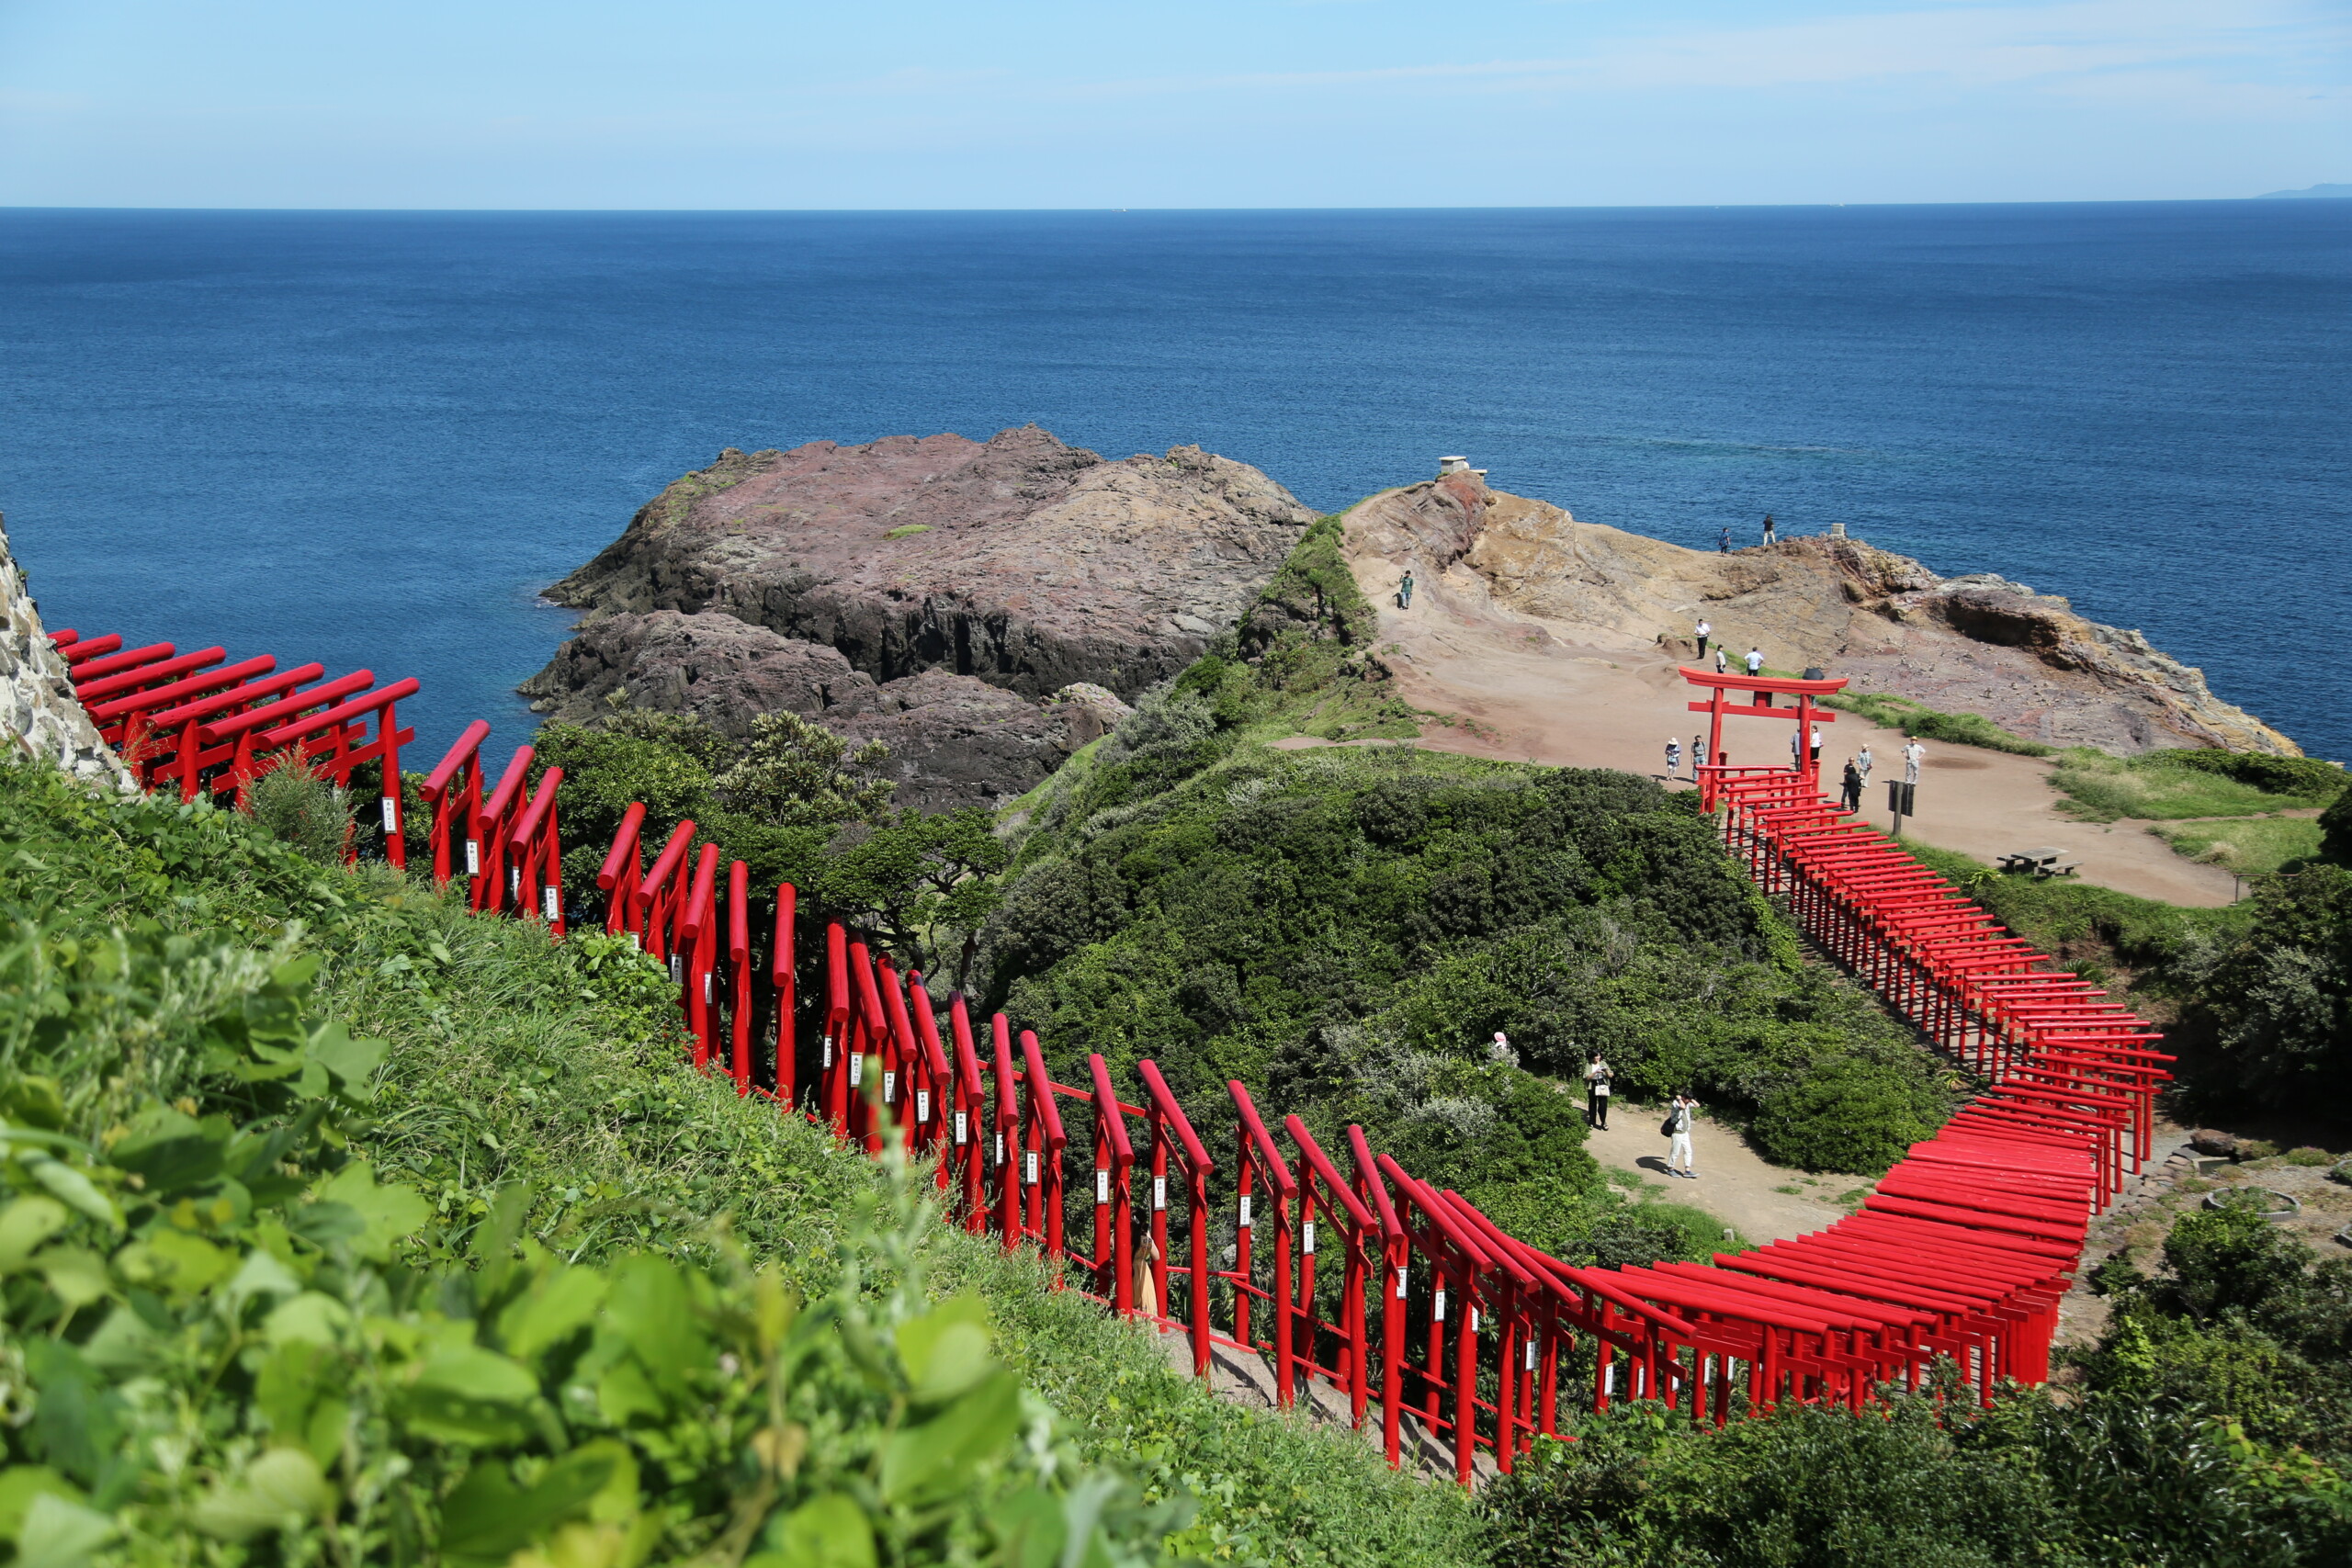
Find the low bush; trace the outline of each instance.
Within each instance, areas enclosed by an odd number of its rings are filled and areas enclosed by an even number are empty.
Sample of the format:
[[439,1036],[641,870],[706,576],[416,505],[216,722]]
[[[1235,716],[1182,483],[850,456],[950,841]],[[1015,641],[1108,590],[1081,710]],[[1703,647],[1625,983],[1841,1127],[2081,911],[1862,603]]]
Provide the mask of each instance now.
[[1856,713],[1875,725],[1915,737],[2034,757],[2055,755],[2059,748],[2006,732],[1980,715],[1944,713],[1905,697],[1849,691],[1822,699],[1823,705]]
[[2052,784],[2064,796],[2060,809],[2090,821],[2110,821],[2124,818],[2160,819],[2257,816],[2283,810],[2325,807],[2343,792],[2343,770],[2326,762],[2207,750],[2167,749],[2122,759],[2084,747],[2066,750],[2052,775]]

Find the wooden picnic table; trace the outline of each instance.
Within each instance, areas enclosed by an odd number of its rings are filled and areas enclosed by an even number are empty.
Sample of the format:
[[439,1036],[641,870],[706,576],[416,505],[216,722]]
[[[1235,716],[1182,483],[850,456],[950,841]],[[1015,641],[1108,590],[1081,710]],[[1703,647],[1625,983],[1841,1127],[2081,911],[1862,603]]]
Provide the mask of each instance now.
[[2073,874],[2080,862],[2061,860],[2064,852],[2057,847],[2043,846],[2032,849],[2008,852],[1996,857],[2006,872],[2030,872],[2039,876]]

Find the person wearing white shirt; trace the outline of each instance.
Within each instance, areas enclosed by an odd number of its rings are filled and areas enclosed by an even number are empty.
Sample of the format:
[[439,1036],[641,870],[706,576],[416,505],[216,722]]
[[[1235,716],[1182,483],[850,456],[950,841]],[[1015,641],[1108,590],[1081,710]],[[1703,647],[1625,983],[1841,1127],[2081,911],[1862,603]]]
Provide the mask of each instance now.
[[1759,675],[1764,660],[1759,649],[1753,646],[1745,660],[1747,673],[1751,676]]
[[1695,632],[1697,649],[1697,656],[1703,660],[1706,655],[1712,630],[1711,624],[1702,616],[1697,623]]
[[1921,763],[1925,754],[1925,747],[1915,739],[1908,741],[1902,750],[1905,765],[1905,783],[1916,785],[1918,781]]
[[1695,1179],[1696,1175],[1691,1133],[1692,1121],[1700,1103],[1686,1093],[1678,1093],[1672,1100],[1667,1123],[1670,1142],[1668,1161],[1668,1174]]
[[1607,1131],[1613,1070],[1602,1057],[1597,1055],[1581,1075],[1588,1084],[1589,1124],[1595,1130]]

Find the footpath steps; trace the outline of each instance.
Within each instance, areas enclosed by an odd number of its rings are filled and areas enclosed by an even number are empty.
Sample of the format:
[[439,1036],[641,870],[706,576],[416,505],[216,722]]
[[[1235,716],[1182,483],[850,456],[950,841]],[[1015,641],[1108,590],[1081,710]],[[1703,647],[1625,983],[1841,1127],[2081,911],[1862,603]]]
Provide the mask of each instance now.
[[[1507,1470],[1568,1410],[1650,1398],[1698,1424],[1792,1400],[1861,1406],[1887,1384],[1915,1389],[1945,1357],[1989,1400],[1998,1381],[2046,1379],[2052,1332],[2092,1217],[2147,1158],[2162,1062],[2153,1030],[2013,937],[1894,842],[1836,809],[1796,773],[1714,769],[1707,785],[1732,855],[1836,959],[1989,1085],[1935,1137],[1914,1145],[1857,1213],[1814,1234],[1690,1265],[1582,1269],[1510,1237],[1458,1193],[1422,1183],[1351,1125],[1324,1145],[1298,1116],[1261,1111],[1241,1082],[1227,1085],[1238,1128],[1230,1149],[1208,1150],[1152,1061],[1122,1085],[1097,1054],[1077,1085],[1051,1078],[1041,1041],[1001,1014],[978,1021],[837,922],[804,928],[794,887],[752,888],[746,866],[684,821],[657,847],[643,841],[644,807],[628,808],[590,892],[562,886],[561,769],[534,770],[528,745],[490,777],[487,724],[471,725],[424,781],[431,876],[462,885],[472,909],[542,923],[553,941],[590,919],[668,964],[695,1063],[877,1155],[893,1142],[930,1165],[952,1221],[1042,1256],[1058,1282],[1167,1335],[1180,1365],[1287,1410],[1302,1402],[1377,1437],[1392,1465],[1442,1455],[1460,1482]],[[254,780],[275,766],[301,765],[345,785],[374,763],[388,860],[402,866],[399,705],[417,685],[277,662],[58,633],[88,710],[148,789],[245,804]]]

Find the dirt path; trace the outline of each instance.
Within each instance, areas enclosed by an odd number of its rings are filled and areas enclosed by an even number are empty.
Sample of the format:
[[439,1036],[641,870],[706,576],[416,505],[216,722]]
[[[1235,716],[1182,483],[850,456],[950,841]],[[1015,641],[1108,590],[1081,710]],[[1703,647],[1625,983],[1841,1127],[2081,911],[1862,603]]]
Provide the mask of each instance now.
[[1808,1175],[1770,1165],[1755,1152],[1737,1130],[1712,1120],[1701,1119],[1693,1133],[1696,1180],[1667,1176],[1667,1141],[1658,1131],[1664,1111],[1621,1103],[1612,1112],[1609,1128],[1589,1133],[1586,1148],[1604,1168],[1638,1174],[1658,1198],[1702,1209],[1737,1232],[1743,1245],[1787,1239],[1826,1228],[1847,1216],[1838,1199],[1871,1185],[1871,1178],[1830,1174]]
[[[1570,630],[1482,609],[1470,614],[1435,594],[1424,594],[1408,613],[1385,602],[1380,610],[1380,640],[1404,701],[1460,722],[1424,724],[1423,747],[1471,755],[1562,765],[1610,767],[1664,778],[1666,739],[1681,739],[1688,769],[1690,737],[1704,730],[1705,716],[1688,711],[1691,689],[1677,674],[1677,660],[1656,648],[1566,640]],[[2227,870],[2189,862],[2135,823],[2087,824],[2057,814],[2049,761],[1930,742],[1918,791],[1919,814],[1905,822],[1906,837],[1987,860],[2008,850],[2049,846],[2081,863],[2082,879],[2134,895],[2197,908],[2226,905],[2237,890]],[[1877,761],[1864,813],[1882,828],[1889,824],[1882,783],[1898,773],[1901,733],[1871,726],[1856,714],[1835,714],[1824,727],[1824,773],[1831,776],[1867,741]],[[1792,720],[1736,717],[1726,720],[1724,747],[1735,763],[1786,765]]]

